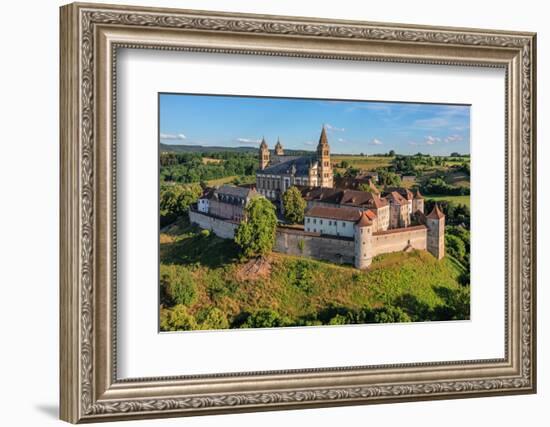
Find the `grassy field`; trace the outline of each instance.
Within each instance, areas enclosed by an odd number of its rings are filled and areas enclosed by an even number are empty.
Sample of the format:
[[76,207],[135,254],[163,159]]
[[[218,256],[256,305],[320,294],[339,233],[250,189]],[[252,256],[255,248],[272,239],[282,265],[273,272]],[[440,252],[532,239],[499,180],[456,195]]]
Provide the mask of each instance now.
[[209,186],[217,186],[225,184],[230,183],[235,179],[238,177],[235,175],[232,176],[229,176],[217,179],[209,180],[207,182]]
[[[457,282],[463,268],[449,257],[438,262],[430,253],[422,251],[387,254],[375,258],[369,271],[361,271],[352,267],[274,253],[261,263],[261,268],[255,270],[253,261],[239,261],[238,249],[231,240],[225,240],[199,230],[183,221],[161,233],[161,264],[185,270],[196,289],[196,295],[192,302],[185,306],[186,314],[198,319],[207,311],[216,308],[224,317],[224,327],[236,328],[242,326],[247,317],[262,310],[270,310],[286,321],[285,326],[334,324],[334,319],[339,319],[362,310],[375,310],[384,307],[400,307],[413,321],[428,320],[440,320],[445,307],[458,297],[463,297],[465,289]],[[462,318],[470,316],[461,314]]]
[[202,157],[202,163],[205,164],[219,164],[223,162],[223,160],[222,159],[218,159],[206,157]]
[[393,157],[360,156],[344,155],[334,155],[330,157],[334,165],[335,164],[340,164],[342,160],[347,161],[351,167],[361,169],[372,171],[377,168],[382,167],[388,167],[393,159]]
[[255,183],[256,179],[255,175],[245,176],[241,176],[233,175],[225,177],[217,179],[209,180],[206,183],[210,186],[219,186],[225,184],[235,184],[235,180],[239,180],[238,185]]
[[454,202],[458,204],[463,204],[469,207],[470,207],[470,196],[468,195],[461,196],[443,195],[424,195],[425,198],[437,201],[443,200],[448,201]]

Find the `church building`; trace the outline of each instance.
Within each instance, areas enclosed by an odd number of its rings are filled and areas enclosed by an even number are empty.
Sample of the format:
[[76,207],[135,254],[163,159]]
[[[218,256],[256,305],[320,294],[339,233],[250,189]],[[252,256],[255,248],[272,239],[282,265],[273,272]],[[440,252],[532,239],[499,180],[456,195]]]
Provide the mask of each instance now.
[[325,129],[323,125],[316,152],[305,156],[288,156],[284,154],[284,148],[278,139],[274,152],[270,151],[264,137],[261,142],[259,152],[259,169],[256,175],[256,190],[271,201],[279,201],[283,193],[292,186],[318,187],[333,188],[333,173],[330,158],[330,147]]

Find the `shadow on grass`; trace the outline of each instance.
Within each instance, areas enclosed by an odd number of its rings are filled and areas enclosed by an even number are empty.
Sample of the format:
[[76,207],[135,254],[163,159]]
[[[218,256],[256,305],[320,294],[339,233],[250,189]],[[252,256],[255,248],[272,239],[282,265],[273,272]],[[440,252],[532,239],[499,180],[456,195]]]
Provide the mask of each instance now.
[[434,318],[434,314],[433,310],[429,305],[424,302],[420,301],[417,297],[409,293],[407,293],[398,297],[393,301],[393,305],[399,307],[406,312],[413,322],[420,321],[436,320]]
[[161,243],[160,248],[160,254],[161,262],[165,264],[180,264],[184,265],[195,264],[200,264],[211,268],[215,268],[238,261],[239,248],[232,240],[220,238],[212,234],[206,235],[201,233],[199,228],[189,228],[186,235],[181,236],[173,242]]

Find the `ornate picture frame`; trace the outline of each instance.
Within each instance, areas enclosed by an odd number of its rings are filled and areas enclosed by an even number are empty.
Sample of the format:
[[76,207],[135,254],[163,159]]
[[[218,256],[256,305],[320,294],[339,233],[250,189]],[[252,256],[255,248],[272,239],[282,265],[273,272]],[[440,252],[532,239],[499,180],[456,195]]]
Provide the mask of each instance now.
[[[61,137],[60,272],[60,349],[61,419],[72,423],[299,408],[530,393],[536,392],[536,98],[536,34],[528,33],[271,16],[76,3],[61,7],[61,28],[60,133]],[[117,380],[116,343],[116,144],[116,61],[118,48],[173,50],[220,53],[426,64],[465,65],[504,68],[506,75],[506,163],[505,167],[506,205],[505,220],[506,260],[505,357],[501,359],[260,372]]]

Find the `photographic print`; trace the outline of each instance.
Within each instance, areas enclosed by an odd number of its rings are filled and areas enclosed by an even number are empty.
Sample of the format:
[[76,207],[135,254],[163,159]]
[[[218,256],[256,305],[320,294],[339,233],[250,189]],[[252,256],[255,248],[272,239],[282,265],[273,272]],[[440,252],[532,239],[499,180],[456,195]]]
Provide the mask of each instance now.
[[311,327],[357,324],[468,320],[470,315],[470,105],[159,93],[159,234],[160,254],[159,277],[160,331],[216,330],[242,328]]

